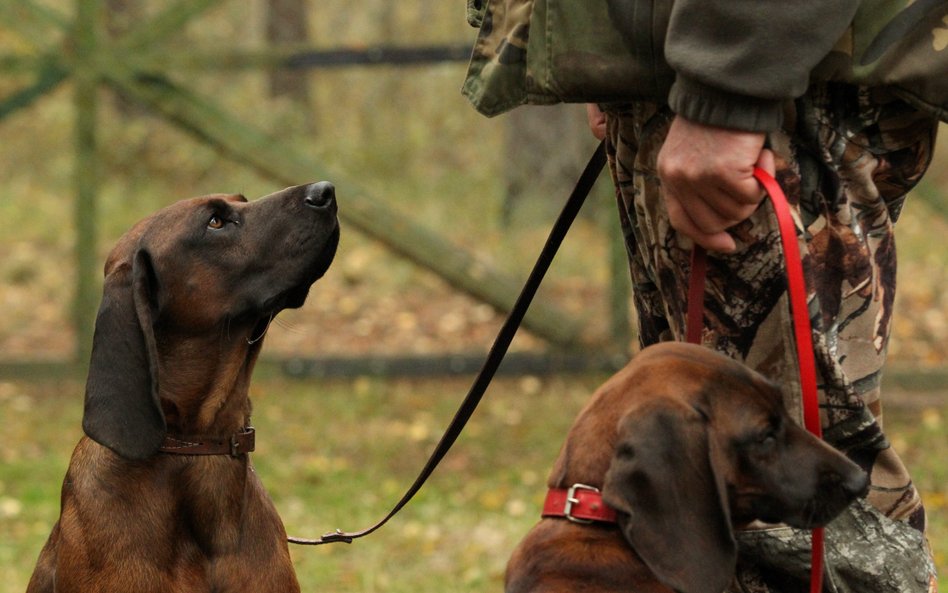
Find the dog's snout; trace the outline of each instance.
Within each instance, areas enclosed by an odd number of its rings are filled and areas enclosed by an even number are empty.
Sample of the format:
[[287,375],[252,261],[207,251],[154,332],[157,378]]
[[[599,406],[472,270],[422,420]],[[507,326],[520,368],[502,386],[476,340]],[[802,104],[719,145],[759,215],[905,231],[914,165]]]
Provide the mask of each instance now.
[[311,184],[306,189],[304,202],[307,207],[318,209],[323,209],[332,205],[335,200],[335,189],[333,184],[329,182],[324,181]]

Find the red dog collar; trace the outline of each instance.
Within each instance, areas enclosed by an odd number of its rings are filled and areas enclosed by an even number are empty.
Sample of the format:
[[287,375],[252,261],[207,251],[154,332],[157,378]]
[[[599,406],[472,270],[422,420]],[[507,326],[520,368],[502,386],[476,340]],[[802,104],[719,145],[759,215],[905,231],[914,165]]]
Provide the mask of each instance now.
[[548,491],[543,508],[542,517],[565,518],[575,523],[586,524],[595,522],[616,523],[616,512],[605,504],[598,488],[582,484],[575,484],[567,489],[560,489],[552,488]]

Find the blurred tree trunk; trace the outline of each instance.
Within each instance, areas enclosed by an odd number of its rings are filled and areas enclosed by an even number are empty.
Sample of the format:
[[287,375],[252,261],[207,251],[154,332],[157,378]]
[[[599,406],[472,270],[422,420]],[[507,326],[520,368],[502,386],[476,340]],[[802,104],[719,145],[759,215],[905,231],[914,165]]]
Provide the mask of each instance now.
[[130,29],[131,24],[137,21],[142,14],[142,5],[141,0],[106,0],[105,5],[107,13],[107,17],[106,28],[109,34],[114,37],[120,36]]
[[505,194],[502,212],[502,224],[510,225],[517,214],[531,218],[557,212],[562,205],[579,176],[594,146],[594,140],[588,126],[583,105],[559,104],[548,106],[526,106],[515,109],[506,115],[506,141]]
[[[119,39],[131,29],[133,24],[139,21],[143,14],[143,7],[142,0],[106,0],[104,4],[106,11],[106,31],[110,39]],[[114,103],[114,109],[123,116],[142,116],[145,112],[141,107],[137,106],[124,95],[116,93]]]
[[[371,12],[371,38],[368,45],[391,45],[396,38],[396,14],[400,4],[387,0],[375,0],[364,5],[363,9]],[[372,104],[387,105],[397,105],[405,98],[400,94],[404,77],[400,75],[398,68],[384,67],[374,67],[372,79],[367,84],[368,96]],[[369,142],[374,142],[381,138],[399,138],[404,132],[405,117],[382,118],[377,110],[365,108],[361,122],[361,132],[364,139]]]
[[[266,23],[266,34],[268,45],[303,45],[309,41],[306,5],[306,0],[267,0]],[[307,71],[301,70],[277,69],[269,74],[270,92],[272,97],[286,97],[295,101],[306,107],[308,113],[310,96]]]

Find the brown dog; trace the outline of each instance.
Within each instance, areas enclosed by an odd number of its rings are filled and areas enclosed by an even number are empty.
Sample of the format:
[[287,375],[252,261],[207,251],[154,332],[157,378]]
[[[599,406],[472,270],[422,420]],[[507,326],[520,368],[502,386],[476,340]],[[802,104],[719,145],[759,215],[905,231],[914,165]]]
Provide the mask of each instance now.
[[27,591],[32,593],[300,591],[288,552],[284,528],[246,453],[254,449],[247,386],[269,322],[282,309],[302,306],[312,283],[324,274],[333,259],[339,236],[333,185],[325,182],[287,189],[249,204],[242,196],[214,195],[175,203],[137,224],[118,243],[106,262],[104,293],[97,319],[82,422],[86,435],[75,448],[63,485],[60,517],[42,551]]
[[[549,479],[550,494],[543,518],[518,546],[507,565],[506,593],[646,592],[721,593],[733,578],[737,553],[732,529],[758,519],[808,528],[826,523],[867,489],[867,475],[837,451],[797,426],[784,409],[779,388],[732,359],[693,344],[667,343],[646,348],[596,392],[573,425]],[[580,524],[577,516],[603,520]]]

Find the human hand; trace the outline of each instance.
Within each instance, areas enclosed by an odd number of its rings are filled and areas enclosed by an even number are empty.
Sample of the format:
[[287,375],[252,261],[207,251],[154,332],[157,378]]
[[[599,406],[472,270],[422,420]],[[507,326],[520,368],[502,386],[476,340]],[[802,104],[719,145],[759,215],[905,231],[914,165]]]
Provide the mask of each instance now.
[[597,104],[591,103],[586,104],[587,119],[592,133],[597,140],[603,140],[606,134],[606,120],[605,115],[599,108]]
[[732,252],[737,249],[734,239],[726,230],[750,217],[766,194],[753,175],[754,166],[760,167],[772,175],[775,171],[774,154],[769,150],[763,148],[766,134],[709,126],[675,116],[658,157],[657,168],[662,183],[664,199],[672,227],[707,249],[720,252]]

